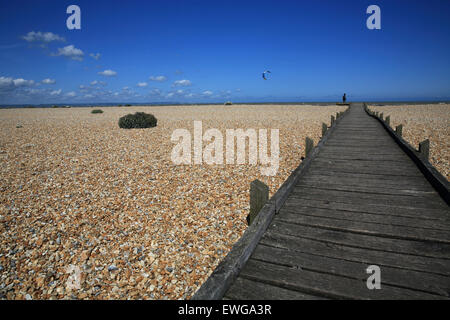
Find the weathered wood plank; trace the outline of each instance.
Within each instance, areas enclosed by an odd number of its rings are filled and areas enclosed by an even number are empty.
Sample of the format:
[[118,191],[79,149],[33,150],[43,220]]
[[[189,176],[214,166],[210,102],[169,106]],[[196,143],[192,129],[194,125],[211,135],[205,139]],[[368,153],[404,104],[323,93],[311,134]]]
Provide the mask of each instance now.
[[369,184],[373,180],[399,183],[400,184],[405,183],[423,186],[427,186],[427,188],[431,188],[430,184],[425,180],[421,177],[414,176],[410,177],[405,177],[401,179],[397,177],[390,175],[382,174],[378,175],[370,173],[343,172],[339,172],[330,170],[326,171],[317,171],[309,170],[308,175],[303,178],[307,179],[311,177],[326,177],[330,179],[349,179],[357,181],[368,181]]
[[381,194],[333,190],[328,190],[309,187],[300,187],[296,186],[292,192],[292,198],[301,198],[307,195],[327,199],[340,200],[347,202],[373,204],[381,203],[390,206],[396,206],[410,208],[412,207],[425,209],[432,208],[447,210],[448,208],[443,201],[429,201],[426,197]]
[[[440,255],[450,260],[450,245],[449,232],[446,230],[415,228],[403,226],[393,226],[384,224],[344,220],[336,219],[325,217],[310,216],[286,211],[282,211],[273,222],[274,226],[272,230],[282,230],[291,234],[295,231],[298,232],[311,229],[313,234],[334,234],[340,237],[357,238],[357,235],[364,235],[367,243],[373,243],[373,247],[382,250],[385,245],[393,243],[396,248],[399,243],[410,244],[404,248],[409,249],[412,245],[416,248],[419,244],[425,248],[437,248],[446,255]],[[427,251],[408,251],[408,253],[427,256]],[[394,240],[406,240],[415,242],[403,242]],[[384,241],[383,238],[388,238],[388,241]],[[377,245],[378,242],[383,245]]]
[[[303,269],[342,276],[366,281],[368,276],[366,271],[368,264],[321,256],[319,255],[267,246],[261,244],[255,250],[252,259],[278,264],[297,269]],[[450,291],[450,282],[448,277],[433,275],[426,273],[394,268],[383,266],[381,270],[383,284],[398,286],[407,288],[413,290],[418,290],[433,294],[441,295],[448,298]]]
[[354,212],[371,213],[387,215],[388,216],[395,215],[399,217],[408,217],[434,221],[444,221],[446,224],[450,219],[447,210],[427,208],[429,209],[423,211],[423,208],[407,207],[401,207],[393,205],[390,206],[378,203],[368,203],[364,201],[357,203],[352,202],[345,199],[337,199],[334,197],[333,199],[327,200],[322,197],[303,196],[303,197],[298,196],[297,198],[289,197],[282,208],[295,210],[300,207],[314,207],[328,209],[333,209]]
[[280,214],[284,211],[299,214],[313,216],[345,220],[361,222],[366,222],[384,224],[388,224],[392,226],[405,226],[415,228],[441,230],[450,232],[450,221],[440,220],[434,220],[424,219],[421,217],[409,217],[394,215],[375,213],[366,213],[343,210],[319,208],[312,206],[308,203],[304,203],[306,205],[293,208],[285,207],[280,210]]
[[326,190],[346,191],[353,192],[359,192],[377,194],[382,194],[397,195],[418,197],[430,198],[432,199],[438,195],[436,191],[432,189],[424,190],[410,189],[409,186],[400,187],[393,185],[389,186],[379,186],[367,185],[365,186],[349,184],[345,185],[343,184],[324,182],[319,182],[305,181],[301,180],[296,186],[300,187],[311,188]]
[[225,297],[234,300],[325,300],[325,298],[283,288],[239,277],[236,280],[227,292]]
[[443,299],[443,297],[439,296],[402,288],[398,288],[385,285],[379,290],[369,290],[364,281],[322,273],[290,268],[270,263],[250,259],[245,267],[241,272],[241,276],[252,280],[259,281],[289,289],[302,291],[310,294],[339,299]]
[[450,276],[450,269],[448,264],[448,260],[425,258],[418,256],[377,250],[338,244],[320,239],[311,239],[299,236],[285,235],[268,230],[259,242],[262,244],[292,250],[345,260],[363,263],[370,265],[386,266],[445,276]]
[[435,191],[428,183],[424,182],[420,184],[414,182],[416,181],[410,180],[409,181],[397,180],[398,181],[374,177],[373,179],[367,179],[356,177],[340,177],[321,175],[308,175],[301,180],[298,184],[326,184],[330,186],[352,186],[356,188],[360,187],[363,188],[375,188],[398,189],[416,191],[432,192]]
[[378,160],[368,159],[360,159],[344,160],[321,157],[318,157],[314,162],[314,164],[318,165],[322,164],[328,166],[338,166],[350,168],[359,168],[380,169],[384,169],[386,173],[390,171],[387,170],[403,170],[407,173],[414,173],[420,176],[420,172],[415,165],[410,162],[397,162],[391,161],[387,162]]

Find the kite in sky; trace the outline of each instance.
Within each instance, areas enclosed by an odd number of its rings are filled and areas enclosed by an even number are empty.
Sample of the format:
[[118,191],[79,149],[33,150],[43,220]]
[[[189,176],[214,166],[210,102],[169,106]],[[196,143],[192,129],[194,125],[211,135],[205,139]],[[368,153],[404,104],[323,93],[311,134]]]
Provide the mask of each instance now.
[[266,70],[266,71],[262,73],[262,76],[264,80],[267,80],[268,79],[267,76],[269,73],[272,73],[268,70]]

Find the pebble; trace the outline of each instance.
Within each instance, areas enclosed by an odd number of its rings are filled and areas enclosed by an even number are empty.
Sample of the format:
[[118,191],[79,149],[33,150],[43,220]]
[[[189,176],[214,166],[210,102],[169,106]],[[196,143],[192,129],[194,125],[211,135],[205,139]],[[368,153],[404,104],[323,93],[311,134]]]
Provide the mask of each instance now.
[[[91,117],[90,108],[50,109],[0,109],[0,150],[8,156],[1,156],[0,225],[3,229],[0,244],[1,279],[0,283],[12,284],[19,279],[24,284],[11,287],[9,294],[19,295],[24,287],[34,299],[70,299],[72,294],[78,297],[85,291],[87,298],[104,299],[172,299],[189,298],[206,279],[247,228],[246,219],[249,208],[248,189],[251,181],[258,179],[269,185],[271,196],[299,164],[306,134],[316,142],[320,139],[322,121],[329,124],[331,115],[345,108],[336,106],[310,106],[234,105],[225,109],[219,106],[109,107],[102,118]],[[269,177],[261,175],[258,165],[174,165],[170,158],[174,143],[169,139],[175,129],[185,128],[193,133],[193,120],[202,120],[204,130],[216,128],[224,134],[228,128],[280,129],[280,165],[276,176]],[[158,119],[158,126],[150,129],[136,130],[122,130],[116,123],[122,115],[137,111],[152,112]],[[79,278],[82,289],[75,293],[65,289],[69,275],[65,272],[70,265],[77,267],[71,278],[75,283]],[[17,123],[26,124],[26,130],[11,130]],[[12,256],[6,256],[14,246],[23,247]],[[50,278],[46,278],[49,270],[54,270]],[[36,278],[43,287],[36,288]]]
[[115,265],[111,265],[108,267],[108,271],[110,271],[110,272],[118,270],[118,269]]
[[30,294],[26,294],[25,297],[26,300],[33,300],[31,295]]

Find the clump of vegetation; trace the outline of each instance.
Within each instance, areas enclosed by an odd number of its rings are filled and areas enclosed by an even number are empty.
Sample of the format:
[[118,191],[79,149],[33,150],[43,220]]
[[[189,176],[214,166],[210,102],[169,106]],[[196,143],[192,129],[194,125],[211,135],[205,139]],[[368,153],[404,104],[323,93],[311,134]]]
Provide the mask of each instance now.
[[223,104],[225,105],[232,105],[232,102],[230,101],[228,101]]
[[148,114],[143,112],[137,112],[134,114],[129,114],[124,116],[120,118],[118,123],[120,128],[124,128],[128,129],[133,128],[146,128],[155,127],[157,124],[157,119],[152,114]]
[[94,109],[90,112],[93,114],[96,114],[103,113],[103,110],[99,109]]

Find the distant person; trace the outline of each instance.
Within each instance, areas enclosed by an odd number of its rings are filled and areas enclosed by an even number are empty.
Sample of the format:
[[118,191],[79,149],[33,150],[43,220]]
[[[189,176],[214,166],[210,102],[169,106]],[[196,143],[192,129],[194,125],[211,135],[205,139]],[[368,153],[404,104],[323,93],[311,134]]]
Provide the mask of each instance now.
[[344,105],[346,102],[346,94],[345,92],[342,98]]

